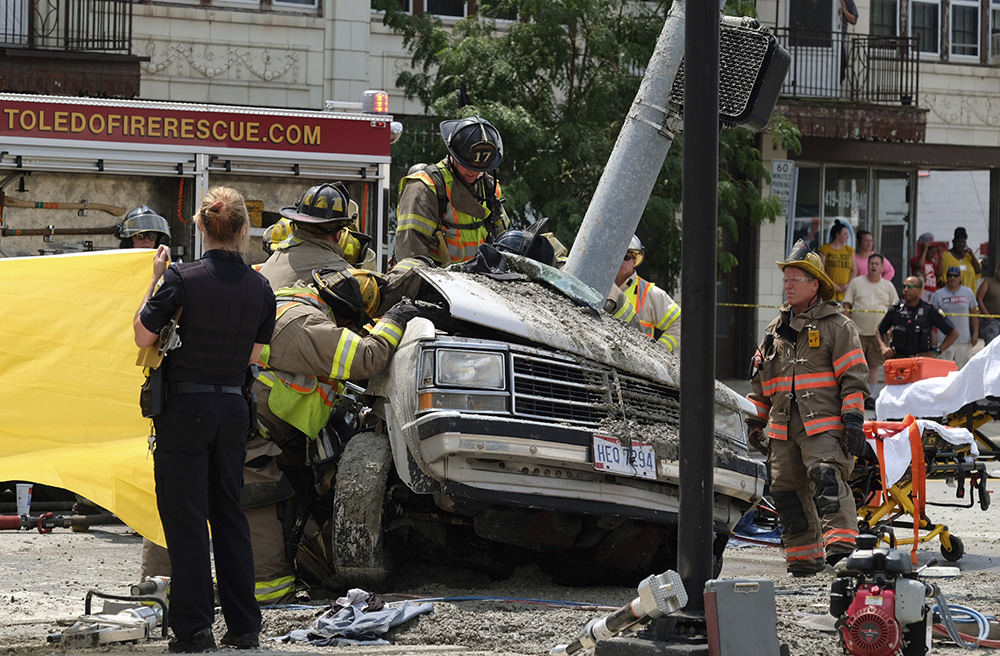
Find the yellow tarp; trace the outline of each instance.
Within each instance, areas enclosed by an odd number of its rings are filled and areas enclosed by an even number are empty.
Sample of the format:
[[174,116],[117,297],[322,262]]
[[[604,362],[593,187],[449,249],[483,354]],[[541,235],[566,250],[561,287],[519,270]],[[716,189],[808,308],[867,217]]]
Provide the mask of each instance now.
[[137,350],[133,340],[132,318],[152,275],[152,250],[121,250],[55,256],[0,259],[0,449],[0,480],[22,480],[73,490],[112,512],[132,528],[158,544],[165,545],[155,502],[152,455],[148,453],[149,420],[143,418],[138,407],[139,389],[143,380],[141,369],[135,365]]

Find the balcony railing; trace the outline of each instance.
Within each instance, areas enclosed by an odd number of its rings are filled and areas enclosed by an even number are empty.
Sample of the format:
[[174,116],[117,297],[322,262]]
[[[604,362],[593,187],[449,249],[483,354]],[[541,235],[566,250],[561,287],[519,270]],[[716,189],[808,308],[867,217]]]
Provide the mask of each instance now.
[[791,63],[780,95],[796,98],[817,98],[847,100],[851,102],[916,106],[919,88],[919,61],[916,37],[904,37],[849,34],[845,36],[838,32],[812,32],[789,28],[776,28],[775,33],[778,40],[791,54]]
[[77,52],[95,52],[131,54],[132,18],[132,0],[6,0],[0,4],[0,47]]

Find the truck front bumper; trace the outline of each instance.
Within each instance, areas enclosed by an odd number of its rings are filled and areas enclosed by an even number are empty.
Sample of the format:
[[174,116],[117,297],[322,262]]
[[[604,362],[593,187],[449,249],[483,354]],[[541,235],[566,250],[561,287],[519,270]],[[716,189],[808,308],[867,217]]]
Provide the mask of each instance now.
[[[595,470],[592,450],[593,433],[581,428],[449,411],[421,415],[405,426],[406,442],[416,447],[416,459],[422,472],[439,483],[443,493],[518,505],[591,514],[608,514],[665,523],[676,523],[679,504],[680,475],[678,461],[657,457],[657,480],[642,479]],[[731,528],[762,495],[767,473],[762,462],[737,456],[717,463],[714,472],[714,520]]]

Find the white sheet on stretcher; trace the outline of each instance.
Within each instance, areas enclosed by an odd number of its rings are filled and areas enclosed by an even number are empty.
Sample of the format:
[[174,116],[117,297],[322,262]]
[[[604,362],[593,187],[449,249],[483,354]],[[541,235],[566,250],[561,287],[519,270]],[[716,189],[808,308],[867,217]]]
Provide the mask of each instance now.
[[970,359],[963,369],[943,377],[931,378],[903,385],[886,385],[876,399],[876,416],[879,420],[902,419],[908,414],[918,417],[942,417],[961,408],[969,403],[981,400],[989,396],[1000,396],[1000,339],[994,339],[991,343]]
[[[912,456],[908,431],[905,429],[899,433],[883,438],[886,486],[891,486],[901,479],[910,463]],[[947,427],[930,420],[916,419],[922,435],[925,430],[934,430],[946,441],[955,445],[971,445],[971,460],[979,455],[978,448],[971,433],[965,428],[957,428]],[[877,453],[876,441],[869,438],[868,443]]]

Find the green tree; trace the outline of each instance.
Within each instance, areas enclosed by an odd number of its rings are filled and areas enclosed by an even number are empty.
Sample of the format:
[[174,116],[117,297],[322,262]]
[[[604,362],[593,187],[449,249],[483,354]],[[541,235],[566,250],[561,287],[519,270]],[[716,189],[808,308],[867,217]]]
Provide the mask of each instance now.
[[[571,245],[639,85],[642,73],[662,28],[669,1],[651,2],[628,0],[479,0],[479,13],[448,28],[430,14],[411,15],[398,10],[398,0],[375,0],[375,5],[385,12],[384,23],[403,36],[413,66],[399,75],[396,83],[409,97],[419,99],[431,116],[450,117],[480,114],[498,126],[504,139],[505,158],[498,173],[507,200],[506,209],[522,225],[545,215],[562,242]],[[683,139],[678,137],[670,150],[637,230],[648,251],[643,274],[670,289],[680,272],[680,224],[676,217],[680,206]],[[772,199],[761,198],[757,184],[768,173],[762,168],[757,136],[745,130],[725,130],[720,149],[720,228],[735,235],[740,215],[756,223],[774,219],[781,206]],[[404,137],[394,147],[393,156],[404,172],[409,163],[435,161],[445,153],[436,131],[436,122],[423,117],[404,118]],[[720,269],[724,271],[735,265],[735,258],[724,251],[720,253]],[[753,11],[751,2],[731,2],[734,14]],[[494,15],[519,16],[518,21],[497,21]],[[458,106],[463,89],[471,104]]]

